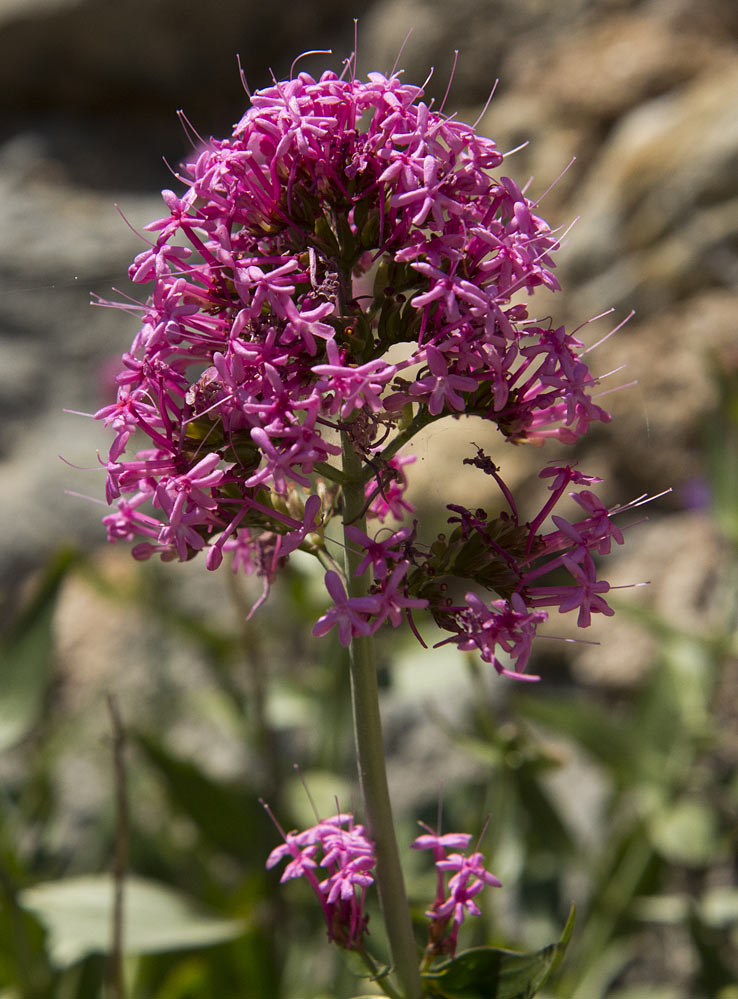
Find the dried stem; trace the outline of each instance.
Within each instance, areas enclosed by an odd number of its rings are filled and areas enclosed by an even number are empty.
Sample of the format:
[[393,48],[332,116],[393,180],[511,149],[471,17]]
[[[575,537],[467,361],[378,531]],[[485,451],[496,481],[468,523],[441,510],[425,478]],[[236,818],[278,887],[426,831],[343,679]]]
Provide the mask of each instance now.
[[113,905],[111,929],[111,943],[107,974],[106,991],[111,999],[125,999],[125,987],[123,961],[124,949],[124,886],[128,863],[129,841],[129,821],[125,761],[125,751],[126,739],[116,700],[111,694],[106,697],[113,738],[113,758],[116,801],[116,830],[115,849],[112,868],[113,884]]

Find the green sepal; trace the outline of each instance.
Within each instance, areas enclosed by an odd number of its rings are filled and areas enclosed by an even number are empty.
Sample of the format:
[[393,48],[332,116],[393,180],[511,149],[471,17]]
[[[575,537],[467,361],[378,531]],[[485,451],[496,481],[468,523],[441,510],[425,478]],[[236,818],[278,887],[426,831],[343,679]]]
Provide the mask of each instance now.
[[437,963],[423,975],[427,996],[431,999],[532,999],[562,960],[573,930],[575,910],[573,903],[560,940],[540,950],[526,954],[489,947],[472,948],[461,953],[452,959]]

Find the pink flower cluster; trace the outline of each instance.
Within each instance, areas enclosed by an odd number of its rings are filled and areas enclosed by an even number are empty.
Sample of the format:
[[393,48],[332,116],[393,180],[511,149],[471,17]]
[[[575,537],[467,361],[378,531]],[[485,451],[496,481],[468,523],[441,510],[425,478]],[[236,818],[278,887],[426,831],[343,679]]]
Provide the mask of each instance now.
[[[366,890],[373,882],[372,870],[375,865],[374,846],[366,836],[363,825],[354,824],[352,813],[340,813],[300,833],[283,833],[284,843],[272,850],[265,865],[269,870],[286,858],[290,858],[281,877],[281,882],[304,876],[318,896],[327,926],[330,940],[350,949],[360,945],[368,920],[363,912]],[[326,874],[321,881],[318,874]]]
[[[266,805],[267,811],[282,835],[284,842],[272,850],[266,862],[267,870],[287,859],[280,883],[303,876],[312,887],[321,905],[330,940],[348,949],[360,946],[367,927],[367,918],[364,912],[366,890],[374,881],[372,872],[376,862],[373,843],[368,838],[363,826],[355,823],[352,813],[340,813],[301,832],[284,832]],[[481,911],[474,900],[486,885],[500,886],[501,882],[484,868],[484,858],[480,852],[466,853],[472,838],[469,834],[437,834],[424,825],[427,831],[410,845],[415,850],[432,849],[438,876],[438,887],[433,905],[426,915],[432,920],[429,949],[435,955],[455,953],[459,930],[467,914],[480,915]]]
[[[436,897],[432,907],[426,914],[432,921],[430,929],[427,956],[449,955],[453,957],[456,951],[459,930],[467,914],[482,915],[475,899],[487,885],[501,887],[501,882],[485,868],[483,855],[476,851],[468,856],[466,852],[472,839],[471,834],[461,833],[439,834],[425,826],[427,832],[416,839],[411,845],[414,850],[432,849],[438,877]],[[446,887],[446,876],[450,873],[449,881]]]
[[[579,611],[578,625],[587,627],[592,612],[611,613],[592,557],[622,539],[592,491],[573,493],[584,515],[572,524],[557,516],[546,533],[543,525],[568,486],[593,482],[568,466],[546,468],[551,494],[531,522],[520,523],[512,496],[489,458],[472,459],[498,483],[508,509],[493,516],[454,505],[451,532],[423,546],[414,527],[348,534],[371,578],[368,596],[350,597],[323,533],[327,522],[341,511],[340,433],[364,462],[368,516],[381,522],[413,513],[405,494],[406,445],[419,430],[443,416],[475,415],[491,422],[508,442],[576,441],[593,421],[610,419],[590,396],[595,381],[581,357],[582,344],[571,333],[529,320],[525,296],[538,287],[559,288],[552,270],[557,238],[512,179],[494,174],[504,159],[492,141],[424,102],[422,89],[372,72],[365,82],[352,76],[350,60],[342,76],[327,71],[317,80],[305,73],[252,95],[250,107],[227,140],[207,140],[182,169],[183,193],[163,192],[166,214],[145,228],[156,237],[129,268],[132,282],[154,285],[146,304],[116,303],[140,318],[140,326],[118,378],[118,400],[95,414],[116,433],[106,464],[108,502],[118,506],[105,520],[111,540],[135,541],[134,557],[186,560],[204,550],[211,570],[231,551],[235,567],[262,577],[265,592],[290,553],[299,547],[320,557],[332,606],[314,628],[319,636],[336,626],[342,644],[426,608],[461,649],[476,649],[500,671],[523,676],[532,638],[548,607]],[[462,603],[448,595],[454,578],[470,586]],[[478,596],[479,589],[493,592],[491,603]]]

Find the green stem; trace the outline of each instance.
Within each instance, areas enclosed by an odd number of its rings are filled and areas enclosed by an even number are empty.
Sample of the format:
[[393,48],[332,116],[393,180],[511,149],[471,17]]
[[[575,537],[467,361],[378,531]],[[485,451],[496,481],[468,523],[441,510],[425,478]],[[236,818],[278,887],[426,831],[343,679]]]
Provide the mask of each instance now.
[[380,974],[380,970],[369,953],[365,949],[361,948],[358,953],[369,971],[372,981],[380,985],[383,991],[386,995],[387,999],[402,999],[387,979],[385,971]]
[[342,484],[344,480],[344,476],[343,472],[327,462],[316,462],[313,467],[318,474],[327,479],[338,484]]
[[[406,999],[421,999],[422,988],[418,964],[418,951],[413,932],[395,832],[388,786],[379,705],[374,643],[373,636],[359,636],[353,639],[349,650],[353,714],[358,768],[368,829],[376,847],[376,881],[396,975]],[[342,433],[343,468],[345,475],[343,520],[363,530],[365,526],[362,464],[348,433]],[[363,596],[367,589],[365,578],[353,575],[361,557],[346,538],[345,559],[347,593],[349,597]]]

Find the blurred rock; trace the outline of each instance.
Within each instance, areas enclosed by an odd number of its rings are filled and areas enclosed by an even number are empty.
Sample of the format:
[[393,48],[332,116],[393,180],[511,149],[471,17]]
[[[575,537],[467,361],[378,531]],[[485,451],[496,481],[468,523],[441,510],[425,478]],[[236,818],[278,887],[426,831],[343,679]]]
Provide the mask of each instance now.
[[278,76],[287,72],[295,56],[309,48],[326,48],[352,34],[352,15],[361,16],[366,3],[355,4],[349,16],[340,0],[323,0],[316,4],[269,5],[249,0],[211,0],[206,12],[199,0],[115,0],[16,0],[0,5],[0,106],[25,113],[65,108],[106,114],[128,112],[135,106],[147,117],[185,106],[190,114],[206,113],[225,127],[222,114],[244,104],[236,63],[237,52],[252,85],[265,85],[270,64]]
[[110,297],[113,283],[123,284],[128,262],[141,244],[116,212],[114,202],[122,200],[133,224],[142,225],[158,207],[158,198],[95,192],[66,184],[29,132],[0,147],[0,294],[3,304],[0,326],[0,473],[4,489],[4,516],[0,522],[0,586],[13,581],[21,571],[43,562],[58,544],[90,542],[100,536],[99,514],[89,503],[63,495],[65,489],[101,496],[102,478],[99,471],[80,473],[64,465],[59,456],[79,466],[96,468],[96,449],[106,447],[106,437],[91,420],[65,413],[65,409],[95,412],[108,394],[102,383],[102,363],[113,351],[117,354],[133,328],[130,318],[116,310],[90,308],[90,294]]
[[672,90],[731,56],[736,49],[716,20],[679,17],[668,9],[631,5],[629,10],[609,12],[606,5],[590,5],[586,14],[564,32],[549,36],[545,48],[537,34],[522,43],[519,50],[507,57],[504,68],[503,82],[517,93],[534,96],[558,119],[579,121],[583,117],[594,130],[616,120],[636,105]]
[[642,321],[638,314],[618,333],[590,355],[593,371],[604,374],[625,363],[627,367],[603,382],[603,389],[636,381],[635,385],[609,394],[603,401],[613,416],[613,423],[596,430],[591,446],[609,466],[609,474],[620,483],[618,499],[623,501],[643,490],[653,493],[672,487],[677,505],[686,503],[685,490],[690,483],[707,475],[704,459],[706,437],[717,403],[714,377],[716,358],[736,342],[736,296],[726,290],[715,290],[692,296],[680,307],[675,306]]
[[[661,635],[664,630],[675,638],[681,635],[718,635],[726,620],[723,584],[727,553],[709,518],[689,512],[637,525],[627,532],[626,545],[608,570],[608,578],[613,586],[626,587],[611,592],[609,598],[621,608],[612,619],[596,614],[585,639],[596,644],[579,644],[573,658],[573,672],[578,681],[599,685],[626,688],[638,682],[658,660],[660,640],[641,625],[642,618],[658,623]],[[643,519],[631,513],[623,515],[621,525]],[[638,613],[629,614],[626,607],[630,604]],[[647,507],[643,513],[648,518]]]
[[[498,75],[505,77],[521,53],[521,41],[534,38],[542,48],[560,32],[567,32],[588,7],[587,0],[562,0],[554,5],[542,0],[500,0],[492,6],[485,0],[459,0],[453,6],[441,0],[381,0],[372,6],[361,24],[360,51],[365,44],[375,55],[379,68],[387,73],[396,62],[404,68],[407,80],[423,82],[433,67],[434,74],[427,88],[430,95],[440,98],[445,92],[456,49],[460,51],[451,89],[451,107],[485,101]],[[409,33],[400,55],[400,49]]]
[[738,91],[738,56],[675,93],[652,100],[628,113],[607,141],[578,193],[577,208],[582,218],[562,255],[563,280],[579,287],[575,300],[585,311],[598,310],[602,305],[631,306],[650,314],[707,287],[735,287],[738,283],[738,115],[735,95]]

